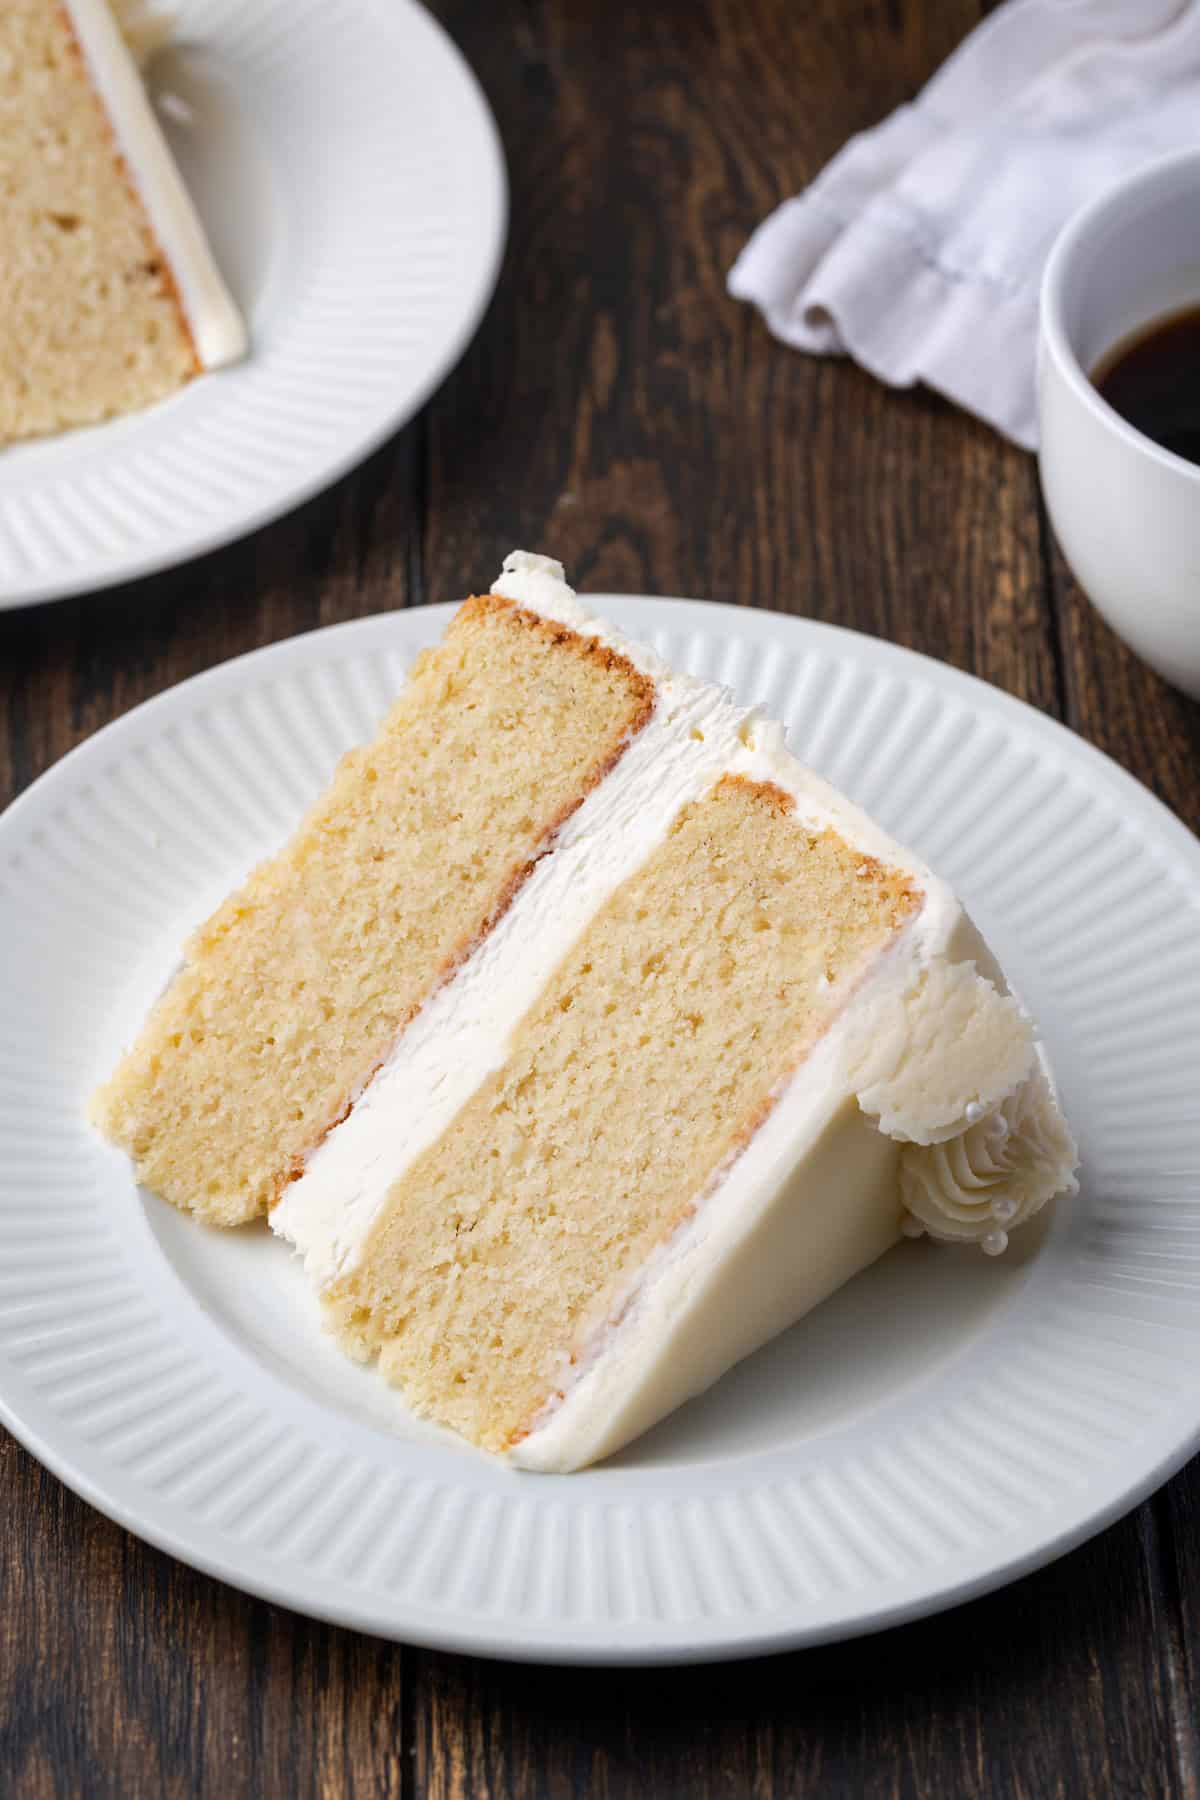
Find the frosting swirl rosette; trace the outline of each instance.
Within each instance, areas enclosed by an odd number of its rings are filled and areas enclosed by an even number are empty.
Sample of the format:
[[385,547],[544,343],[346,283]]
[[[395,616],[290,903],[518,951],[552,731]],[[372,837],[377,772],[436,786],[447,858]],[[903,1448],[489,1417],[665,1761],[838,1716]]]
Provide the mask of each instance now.
[[1007,1231],[1033,1217],[1056,1193],[1075,1190],[1076,1147],[1056,1101],[1041,1048],[1033,1073],[997,1106],[969,1121],[965,1130],[947,1141],[929,1145],[907,1144],[901,1156],[900,1173],[902,1200],[917,1226],[939,1240],[979,1243],[988,1254],[1000,1254],[1007,1246]]

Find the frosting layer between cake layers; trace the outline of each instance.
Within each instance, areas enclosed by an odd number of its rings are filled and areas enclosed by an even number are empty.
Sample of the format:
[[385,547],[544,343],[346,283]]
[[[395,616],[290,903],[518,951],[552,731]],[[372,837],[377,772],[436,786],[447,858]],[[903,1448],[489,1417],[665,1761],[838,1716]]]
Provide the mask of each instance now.
[[92,83],[106,111],[119,150],[158,243],[168,264],[199,366],[211,370],[235,361],[246,353],[246,327],[216,265],[202,225],[168,147],[137,68],[109,0],[64,0],[65,10]]
[[487,1076],[503,1064],[516,1026],[597,912],[663,841],[681,810],[727,775],[771,784],[789,796],[801,824],[834,832],[855,849],[910,878],[923,897],[911,920],[859,980],[831,1028],[779,1090],[763,1123],[696,1198],[688,1216],[642,1267],[602,1326],[550,1376],[547,1405],[508,1454],[519,1467],[570,1470],[614,1451],[800,1316],[909,1232],[981,1242],[989,1251],[1004,1248],[1004,1226],[1019,1223],[1070,1183],[1075,1153],[1026,1018],[951,889],[786,751],[782,730],[707,683],[679,674],[581,608],[553,561],[514,552],[493,591],[626,655],[656,685],[655,713],[613,770],[575,813],[501,921],[451,981],[429,1000],[345,1120],[315,1152],[272,1214],[272,1226],[295,1243],[320,1289],[357,1265],[393,1183],[445,1129]]

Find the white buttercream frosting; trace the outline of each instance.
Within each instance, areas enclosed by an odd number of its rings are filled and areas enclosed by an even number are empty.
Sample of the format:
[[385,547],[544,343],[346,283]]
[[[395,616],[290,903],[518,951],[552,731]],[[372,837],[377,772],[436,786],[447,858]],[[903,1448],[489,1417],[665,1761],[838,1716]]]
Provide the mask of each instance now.
[[818,1045],[781,1089],[767,1118],[592,1332],[548,1377],[552,1397],[510,1460],[527,1468],[571,1469],[610,1453],[801,1315],[905,1234],[976,1240],[990,1254],[1003,1249],[1008,1232],[1071,1183],[1075,1154],[1027,1018],[952,891],[860,811],[788,753],[782,730],[706,682],[671,672],[656,655],[585,611],[550,558],[510,555],[493,591],[601,641],[633,662],[656,686],[653,716],[565,826],[501,920],[454,977],[427,1002],[346,1119],[315,1152],[274,1210],[271,1224],[301,1250],[319,1287],[356,1265],[393,1183],[442,1132],[486,1076],[503,1064],[518,1023],[601,906],[655,852],[680,809],[729,773],[772,782],[793,797],[798,818],[819,829],[831,827],[863,853],[908,876],[924,899],[908,925],[864,974]]
[[155,0],[107,0],[122,35],[139,69],[144,68],[150,57],[170,39],[174,25],[173,15],[160,7]]
[[911,984],[877,994],[870,1005],[859,1008],[847,1031],[846,1072],[864,1111],[878,1119],[879,1128],[892,1136],[919,1145],[945,1144],[987,1118],[1028,1080],[1036,1058],[1029,1021],[1017,1001],[980,974],[973,962],[940,960],[930,963]]
[[998,1254],[1007,1246],[1007,1233],[1031,1219],[1056,1194],[1075,1191],[1076,1147],[1054,1093],[1044,1052],[1039,1045],[1034,1072],[993,1108],[952,1139],[934,1145],[906,1147],[900,1159],[900,1191],[908,1211],[935,1238],[950,1241],[977,1241],[989,1253]]
[[[169,267],[198,359],[204,369],[214,369],[239,359],[248,347],[245,325],[215,263],[202,226],[153,111],[131,50],[108,0],[65,0],[66,10],[93,85],[106,110],[117,144]],[[148,46],[155,21],[144,8],[127,5],[123,13],[139,47]]]

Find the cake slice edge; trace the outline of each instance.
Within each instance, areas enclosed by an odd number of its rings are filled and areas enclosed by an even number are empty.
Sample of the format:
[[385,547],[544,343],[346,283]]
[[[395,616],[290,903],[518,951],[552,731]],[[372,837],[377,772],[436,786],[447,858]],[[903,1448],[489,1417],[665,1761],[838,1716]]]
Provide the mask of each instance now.
[[162,251],[199,370],[213,370],[239,360],[249,347],[246,325],[219,269],[200,218],[180,174],[132,54],[108,0],[60,0],[89,80],[106,116],[115,145],[144,214],[149,234]]

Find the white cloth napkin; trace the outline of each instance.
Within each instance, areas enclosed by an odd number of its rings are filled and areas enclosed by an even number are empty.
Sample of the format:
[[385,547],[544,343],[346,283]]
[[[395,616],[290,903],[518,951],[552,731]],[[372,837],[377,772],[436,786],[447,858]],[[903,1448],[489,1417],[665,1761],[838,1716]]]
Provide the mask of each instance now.
[[1200,0],[1010,0],[977,27],[913,102],[849,143],[802,194],[779,207],[755,232],[728,276],[730,294],[758,305],[774,335],[809,353],[848,353],[883,381],[899,387],[925,382],[1029,449],[1036,445],[1035,367],[1038,284],[1046,257],[1059,228],[1078,207],[1128,171],[1174,149],[1200,144]]

